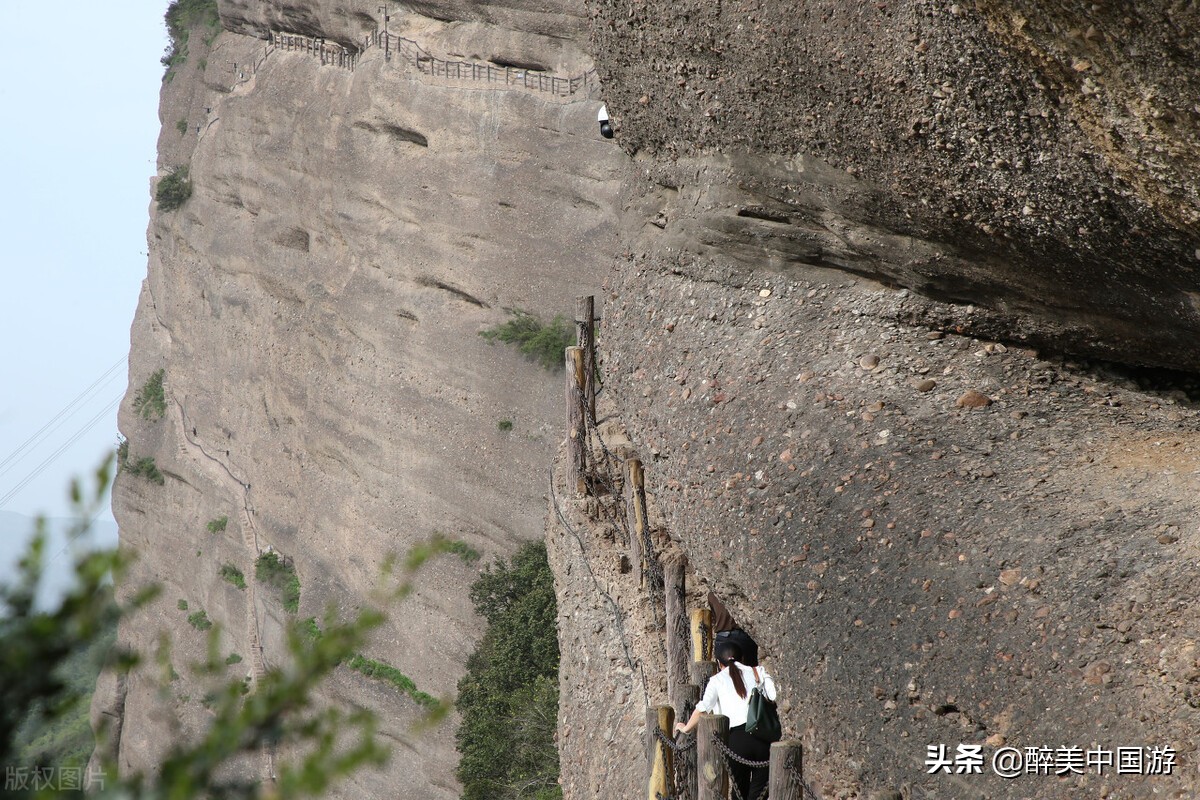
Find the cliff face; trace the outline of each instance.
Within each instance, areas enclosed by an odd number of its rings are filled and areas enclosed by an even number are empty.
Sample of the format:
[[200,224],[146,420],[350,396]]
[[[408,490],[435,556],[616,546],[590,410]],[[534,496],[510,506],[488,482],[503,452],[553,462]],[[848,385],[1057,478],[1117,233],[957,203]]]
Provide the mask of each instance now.
[[[593,135],[595,104],[521,89],[424,77],[410,60],[372,46],[350,71],[302,50],[265,52],[268,27],[360,45],[374,6],[221,3],[223,29],[207,49],[195,33],[187,63],[163,86],[160,170],[188,164],[195,193],[178,212],[151,211],[149,272],[132,330],[130,398],[159,367],[166,371],[167,412],[159,421],[146,421],[124,406],[120,421],[134,459],[152,455],[166,478],[162,487],[126,473],[119,477],[114,504],[124,543],[141,555],[132,584],[153,579],[165,588],[157,604],[122,627],[122,638],[150,653],[161,630],[175,640],[171,663],[181,677],[160,696],[158,670],[142,669],[97,700],[97,711],[121,719],[121,767],[148,768],[172,737],[204,724],[203,687],[184,667],[203,653],[205,636],[185,621],[200,609],[222,627],[222,652],[244,657],[230,673],[281,664],[286,613],[277,593],[253,581],[254,560],[269,547],[293,562],[302,588],[297,618],[321,617],[328,605],[347,612],[371,600],[384,559],[437,532],[463,540],[489,560],[542,533],[546,468],[558,436],[560,382],[509,348],[489,345],[478,332],[506,320],[508,307],[569,316],[575,295],[591,291],[593,266],[612,251],[619,151]],[[416,592],[399,606],[365,653],[399,669],[429,695],[451,697],[480,629],[466,593],[477,569],[444,557],[421,572]],[[360,775],[340,790],[347,796],[383,796],[402,774],[416,797],[455,798],[453,724],[419,735],[410,728],[420,711],[410,698],[356,673],[340,670],[323,700],[373,707],[397,755],[388,773]],[[562,12],[540,13],[533,28],[497,28],[483,11],[461,26],[446,9],[440,21],[409,12],[392,14],[390,31],[414,38],[432,54],[538,62],[565,75],[584,71],[589,62],[570,38],[579,21]],[[241,569],[251,586],[240,591],[217,574],[225,563]],[[264,777],[272,767],[256,761],[242,768]],[[209,533],[206,523],[227,516],[226,530]]]
[[[1197,549],[1195,378],[1128,371],[1071,357],[1088,356],[1196,370],[1196,142],[1194,9],[1177,4],[942,3],[633,3],[599,0],[590,4],[599,71],[621,143],[638,167],[623,192],[623,252],[608,289],[601,339],[606,383],[629,441],[647,463],[648,489],[668,539],[659,546],[687,557],[693,582],[715,588],[759,641],[782,687],[785,728],[806,743],[805,770],[823,797],[1190,797],[1199,779],[1196,769],[1197,624],[1185,613]],[[980,745],[987,759],[1001,746],[1115,748],[1171,747],[1179,756],[1171,775],[1089,774],[1002,780],[985,763],[983,775],[927,775],[927,746]],[[583,552],[563,588],[569,599],[586,599],[582,563],[604,576],[613,535],[600,510],[568,502],[567,522],[552,519],[550,535],[564,553]],[[638,797],[646,765],[635,756],[595,767],[613,797]],[[573,734],[611,727],[613,708],[593,696],[564,711]],[[561,634],[581,648],[612,614],[576,605]],[[662,658],[661,629],[630,645],[651,674]],[[631,602],[624,619],[656,624]],[[640,701],[637,682],[616,678],[616,686]],[[650,684],[648,705],[668,702],[663,688]],[[595,797],[574,777],[569,797]]]
[[[1196,370],[1196,228],[1193,10],[1162,2],[1122,13],[1116,4],[936,3],[590,3],[415,3],[392,15],[388,28],[440,58],[488,64],[523,82],[528,69],[580,77],[596,63],[624,152],[595,133],[596,94],[570,97],[419,71],[409,52],[369,46],[375,3],[222,1],[222,31],[163,85],[160,171],[188,164],[196,192],[178,212],[152,211],[150,268],[132,333],[130,398],[157,368],[167,373],[167,414],[153,422],[122,409],[131,458],[153,455],[165,476],[162,487],[123,473],[113,500],[124,543],[142,554],[132,582],[159,581],[165,594],[120,635],[146,653],[167,632],[180,678],[166,687],[152,668],[98,691],[95,710],[119,723],[122,766],[148,768],[171,739],[204,725],[203,686],[181,667],[203,653],[186,617],[203,609],[251,677],[280,662],[287,613],[276,593],[253,582],[240,591],[217,574],[228,563],[252,576],[254,559],[269,547],[293,561],[301,584],[300,619],[369,600],[384,558],[438,531],[464,540],[490,558],[542,533],[550,458],[563,436],[560,380],[476,335],[516,306],[550,316],[593,290],[601,301],[602,433],[611,451],[645,459],[656,548],[688,562],[693,606],[711,586],[759,640],[784,690],[784,723],[807,743],[806,770],[826,797],[902,789],[912,797],[1033,797],[1179,795],[1195,784],[1197,625],[1185,612],[1197,549],[1196,414],[1184,384],[1148,386],[1143,375],[1059,357],[1066,353]],[[550,505],[548,542],[560,600],[562,785],[570,800],[643,796],[645,709],[665,701],[662,615],[622,562],[621,505],[608,499],[578,502],[559,490]],[[466,594],[474,568],[446,559],[433,564],[366,653],[396,666],[428,694],[450,696],[478,631]],[[1182,764],[1171,777],[1096,776],[1008,781],[924,774],[927,744],[1176,748]],[[416,704],[354,672],[340,671],[322,700],[374,707],[397,754],[386,772],[360,775],[338,791],[348,797],[393,793],[401,775],[415,797],[454,798],[452,726],[415,736]],[[273,766],[254,757],[238,769],[267,778]],[[262,38],[274,29],[295,38],[270,52]],[[356,54],[353,71],[313,53]]]
[[[830,266],[983,310],[960,321],[981,333],[1132,363],[1196,370],[1200,364],[1193,344],[1200,321],[1196,269],[1200,262],[1200,203],[1194,179],[1200,122],[1194,103],[1196,10],[1188,3],[1050,3],[814,2],[796,6],[762,2],[728,4],[597,0],[591,4],[600,71],[624,147],[653,163],[665,233],[687,237],[691,249],[764,246],[780,265]],[[716,153],[742,159],[720,161],[718,176],[704,175],[690,159]],[[727,190],[714,202],[705,194],[713,183]]]

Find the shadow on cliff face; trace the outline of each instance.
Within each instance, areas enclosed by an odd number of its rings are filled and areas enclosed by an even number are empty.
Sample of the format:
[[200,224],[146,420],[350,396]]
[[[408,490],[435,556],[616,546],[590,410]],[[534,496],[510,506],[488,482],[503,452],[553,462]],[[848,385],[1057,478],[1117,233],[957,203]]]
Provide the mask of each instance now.
[[[600,7],[592,28],[604,58],[599,66],[622,144],[650,168],[650,179],[681,195],[667,217],[694,217],[696,227],[665,244],[734,255],[738,260],[832,266],[952,302],[986,307],[990,324],[972,329],[1098,358],[1196,371],[1200,365],[1193,343],[1200,332],[1196,271],[1200,250],[1200,204],[1189,176],[1195,174],[1197,119],[1186,88],[1195,81],[1195,43],[1184,31],[1195,13],[1161,1],[1133,9],[1033,3],[928,4],[916,2],[849,4],[824,0],[800,8],[755,2],[738,11],[693,0],[685,3],[612,4]],[[1164,54],[1160,64],[1134,53]],[[1176,86],[1170,77],[1176,67],[1184,76]]]

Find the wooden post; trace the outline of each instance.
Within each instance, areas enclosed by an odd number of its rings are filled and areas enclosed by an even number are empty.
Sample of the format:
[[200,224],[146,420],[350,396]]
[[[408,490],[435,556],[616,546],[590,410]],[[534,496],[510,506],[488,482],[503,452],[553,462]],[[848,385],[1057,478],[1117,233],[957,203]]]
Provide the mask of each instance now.
[[673,789],[673,751],[658,740],[657,734],[658,730],[671,739],[674,723],[674,710],[669,706],[647,709],[647,738],[649,743],[650,761],[650,770],[647,800],[659,800],[659,798],[671,798],[675,796]]
[[713,652],[714,638],[712,627],[712,613],[710,609],[696,609],[691,612],[691,629],[694,661],[712,661],[714,656]]
[[686,600],[685,573],[686,558],[678,554],[664,562],[664,578],[667,674],[667,686],[668,696],[675,704],[677,690],[690,683],[689,667],[693,659],[688,643],[689,630],[685,604]]
[[577,296],[576,301],[575,321],[578,346],[584,349],[585,395],[591,417],[595,420],[595,353],[594,296]]
[[645,565],[649,555],[643,552],[647,526],[645,503],[644,474],[642,463],[639,458],[630,458],[625,461],[627,475],[626,486],[630,497],[626,505],[629,514],[630,546],[630,558],[639,587],[645,583]]
[[690,681],[699,691],[702,698],[707,685],[708,680],[720,670],[715,661],[694,661],[691,666],[690,675]]
[[587,494],[586,483],[587,431],[585,417],[584,395],[583,354],[582,347],[569,347],[565,350],[568,464],[567,480],[568,488],[574,491],[577,497],[583,497]]
[[[675,787],[677,797],[682,797],[694,799],[697,795],[697,752],[694,747],[681,753],[676,753],[676,757],[681,762],[678,771],[685,785]],[[699,688],[694,685],[686,685],[678,688],[677,695],[674,701],[678,719],[686,722],[690,717],[701,697]]]
[[725,800],[728,794],[728,774],[726,760],[713,741],[714,735],[722,742],[728,741],[729,721],[726,716],[703,714],[696,730],[697,740],[697,800]]
[[804,792],[802,780],[802,749],[801,742],[797,740],[784,740],[772,744],[770,749],[769,786],[768,796],[773,800],[804,800]]

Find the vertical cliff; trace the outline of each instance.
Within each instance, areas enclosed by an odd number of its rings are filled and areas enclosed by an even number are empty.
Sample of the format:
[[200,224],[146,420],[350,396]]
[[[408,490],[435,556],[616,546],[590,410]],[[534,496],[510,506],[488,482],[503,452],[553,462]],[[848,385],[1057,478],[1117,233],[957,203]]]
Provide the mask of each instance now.
[[[194,32],[186,59],[163,83],[159,173],[187,165],[194,193],[178,211],[151,208],[149,269],[131,334],[130,392],[119,419],[133,461],[151,456],[164,477],[161,485],[126,472],[119,477],[113,502],[124,545],[140,555],[131,584],[152,580],[164,586],[161,598],[120,630],[123,641],[151,653],[161,633],[174,640],[170,662],[180,677],[161,690],[158,670],[145,667],[100,694],[96,710],[120,720],[120,767],[148,769],[169,741],[204,724],[203,686],[185,667],[202,653],[204,636],[186,621],[201,610],[222,628],[222,652],[241,655],[231,674],[281,665],[286,622],[368,603],[386,557],[439,532],[461,539],[490,559],[543,532],[545,465],[558,440],[559,382],[509,348],[491,346],[477,334],[519,307],[543,316],[571,312],[571,298],[592,286],[594,265],[610,253],[620,153],[593,133],[595,108],[584,87],[568,98],[526,88],[511,76],[534,64],[552,76],[582,76],[591,64],[577,43],[580,19],[564,8],[468,6],[393,12],[388,27],[438,58],[510,65],[510,85],[423,75],[415,59],[366,42],[376,29],[375,6],[221,3],[221,27],[210,41]],[[479,629],[466,593],[475,568],[443,558],[421,572],[416,589],[371,641],[365,655],[393,665],[431,696],[451,696]],[[339,790],[349,797],[393,791],[401,774],[414,797],[455,798],[453,724],[417,734],[411,729],[421,710],[409,696],[343,668],[322,699],[376,710],[396,756],[385,774],[361,774]],[[269,549],[293,564],[300,586],[299,608],[290,614],[278,592],[254,580],[255,560]],[[157,369],[165,370],[166,412],[157,420],[132,413],[131,398]],[[356,55],[356,62],[319,56],[317,39]],[[250,585],[241,590],[217,574],[228,563],[243,573]],[[289,33],[292,49],[267,45],[271,31]],[[241,769],[266,778],[271,764],[253,759]]]
[[[383,40],[373,4],[327,0],[293,3],[225,1],[215,38],[197,35],[163,89],[159,174],[187,165],[195,191],[178,211],[151,210],[149,272],[132,332],[130,398],[162,368],[167,406],[160,419],[122,410],[131,463],[153,456],[162,483],[124,472],[113,500],[124,543],[142,554],[133,582],[159,581],[165,594],[120,633],[145,653],[170,634],[175,682],[147,668],[98,693],[95,710],[118,723],[121,766],[147,769],[170,740],[204,725],[203,686],[183,668],[202,651],[201,614],[222,625],[222,647],[251,678],[280,661],[285,623],[366,602],[386,556],[441,531],[491,556],[542,533],[545,517],[560,606],[562,783],[568,800],[643,795],[645,708],[665,701],[662,611],[627,567],[619,497],[547,496],[547,468],[563,434],[560,380],[477,335],[515,306],[550,316],[593,290],[602,302],[600,438],[616,459],[637,452],[647,463],[653,542],[661,557],[686,558],[694,605],[711,586],[759,640],[784,689],[784,723],[807,743],[806,770],[824,796],[944,797],[1185,796],[1196,782],[1197,624],[1186,614],[1197,544],[1195,379],[1085,361],[1084,356],[1196,370],[1195,110],[1186,105],[1195,67],[1190,8],[1162,1],[1122,15],[1110,4],[967,3],[628,3],[413,3],[392,14]],[[432,565],[367,650],[437,697],[451,694],[477,631],[466,593],[473,568],[451,558]],[[1181,764],[1172,776],[1071,775],[1063,780],[929,775],[921,759],[936,744],[1022,747],[1174,747]],[[412,797],[454,798],[452,727],[414,735],[414,699],[343,669],[322,700],[375,708],[397,755],[386,772],[355,776],[344,796],[392,794],[401,776]],[[295,567],[299,608],[253,578],[255,559],[270,550]],[[623,151],[595,133],[594,53]],[[237,765],[245,775],[270,779],[269,759]],[[226,564],[249,578],[244,590],[219,575]]]

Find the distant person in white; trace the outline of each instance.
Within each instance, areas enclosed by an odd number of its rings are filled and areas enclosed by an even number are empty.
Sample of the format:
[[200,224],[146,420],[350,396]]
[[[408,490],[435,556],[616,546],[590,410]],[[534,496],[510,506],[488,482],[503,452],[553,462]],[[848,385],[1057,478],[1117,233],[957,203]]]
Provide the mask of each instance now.
[[[724,668],[709,680],[703,697],[686,723],[676,723],[674,731],[688,733],[696,728],[703,712],[727,716],[730,725],[728,741],[729,748],[743,758],[753,761],[767,761],[770,757],[770,745],[745,731],[749,701],[750,689],[757,686],[768,700],[775,701],[777,696],[774,680],[762,666],[752,668],[740,663],[741,649],[734,642],[722,642],[716,646],[716,659]],[[732,778],[742,798],[756,800],[761,797],[769,783],[768,767],[753,768],[733,762],[729,765]]]
[[601,133],[604,138],[609,139],[613,138],[613,130],[610,124],[606,104],[602,104],[598,112],[597,117]]

